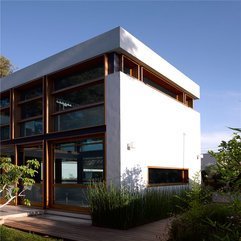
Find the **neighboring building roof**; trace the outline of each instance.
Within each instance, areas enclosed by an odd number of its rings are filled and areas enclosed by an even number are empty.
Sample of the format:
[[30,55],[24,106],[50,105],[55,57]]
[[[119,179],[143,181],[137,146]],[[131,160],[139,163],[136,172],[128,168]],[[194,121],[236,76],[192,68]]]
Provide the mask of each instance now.
[[216,164],[216,159],[208,153],[204,153],[206,154],[203,154],[203,156],[201,160],[201,170],[203,170],[208,166]]
[[144,44],[124,29],[120,27],[118,27],[95,37],[63,51],[36,63],[20,70],[4,78],[0,79],[1,92],[27,82],[41,77],[73,65],[102,54],[115,51],[120,53],[124,53],[137,59],[157,72],[169,79],[174,84],[185,90],[195,98],[200,98],[200,90],[199,86],[157,54]]

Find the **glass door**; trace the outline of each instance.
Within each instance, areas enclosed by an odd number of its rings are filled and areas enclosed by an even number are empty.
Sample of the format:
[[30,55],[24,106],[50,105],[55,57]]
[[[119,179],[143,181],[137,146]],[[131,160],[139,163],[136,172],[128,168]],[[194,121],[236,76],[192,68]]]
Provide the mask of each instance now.
[[[40,165],[39,170],[38,168],[38,173],[36,173],[34,178],[35,182],[35,183],[30,189],[25,192],[25,198],[29,199],[31,203],[31,205],[36,206],[42,206],[43,198],[43,161],[42,154],[43,156],[42,149],[42,145],[35,145],[33,146],[27,146],[21,147],[19,148],[18,157],[18,165],[24,164],[25,165],[27,161],[27,160],[31,160],[36,159],[39,161]],[[20,203],[23,204],[23,200],[24,199],[20,200]]]
[[66,209],[77,208],[84,208],[88,207],[87,193],[87,189],[90,183],[94,181],[95,182],[103,181],[104,177],[104,162],[103,139],[95,138],[93,139],[87,139],[79,141],[71,142],[66,142],[58,143],[54,145],[54,154],[53,173],[54,179],[52,185],[53,192],[53,196],[52,205],[57,208],[58,206],[62,208],[66,205]]

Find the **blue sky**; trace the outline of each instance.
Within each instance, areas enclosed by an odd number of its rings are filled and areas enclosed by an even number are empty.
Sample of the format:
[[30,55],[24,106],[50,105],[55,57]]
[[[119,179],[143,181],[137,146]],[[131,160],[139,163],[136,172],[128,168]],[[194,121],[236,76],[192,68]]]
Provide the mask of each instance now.
[[165,59],[201,86],[201,99],[195,102],[195,109],[201,113],[202,151],[204,152],[209,149],[216,149],[222,139],[229,139],[233,133],[227,127],[241,127],[241,1],[235,1],[100,1],[13,1],[1,0],[1,53],[8,58],[20,69],[99,34],[117,26],[121,26],[138,38]]

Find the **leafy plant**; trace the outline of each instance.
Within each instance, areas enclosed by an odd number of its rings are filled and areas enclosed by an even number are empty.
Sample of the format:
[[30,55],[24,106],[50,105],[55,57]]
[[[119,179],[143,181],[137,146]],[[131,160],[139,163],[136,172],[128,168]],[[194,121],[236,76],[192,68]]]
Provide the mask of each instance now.
[[237,190],[239,191],[241,187],[241,136],[235,133],[232,139],[227,142],[223,140],[219,146],[219,149],[217,153],[210,151],[209,153],[216,159],[218,172],[220,173],[220,177],[222,181],[226,186],[227,190],[233,190],[233,191]]
[[12,163],[10,158],[5,157],[1,157],[0,160],[0,192],[6,200],[6,202],[0,206],[0,209],[7,205],[8,204],[17,197],[22,197],[24,198],[24,202],[26,205],[30,205],[30,204],[29,200],[25,198],[24,192],[28,189],[35,183],[34,178],[36,172],[37,174],[37,170],[40,166],[38,161],[36,160],[28,160],[25,165],[18,166]]
[[202,208],[195,209],[191,209],[184,213],[176,219],[173,222],[171,227],[169,241],[193,241],[191,240],[200,241],[221,241],[219,240],[228,241],[239,241],[240,236],[241,232],[241,215],[237,215],[234,209],[229,205],[213,203],[208,204],[200,206]]

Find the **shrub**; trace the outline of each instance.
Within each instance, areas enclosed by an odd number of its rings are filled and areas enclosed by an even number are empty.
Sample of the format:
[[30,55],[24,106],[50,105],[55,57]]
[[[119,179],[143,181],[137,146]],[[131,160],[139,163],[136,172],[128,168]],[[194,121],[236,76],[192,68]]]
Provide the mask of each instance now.
[[191,209],[173,221],[170,232],[170,236],[169,241],[218,241],[222,240],[227,241],[238,241],[241,236],[241,215],[236,212],[230,205],[220,204],[213,204],[202,205],[201,204],[199,208]]
[[124,189],[119,189],[111,185],[107,188],[105,183],[99,183],[101,184],[96,184],[91,188],[89,188],[89,194],[88,194],[91,211],[93,225],[100,226],[122,229],[126,229],[143,224],[154,221],[164,218],[169,217],[172,213],[177,211],[175,207],[181,204],[180,200],[174,197],[179,193],[179,195],[181,191],[176,191],[158,190],[148,189],[144,191],[140,192],[134,192]]

